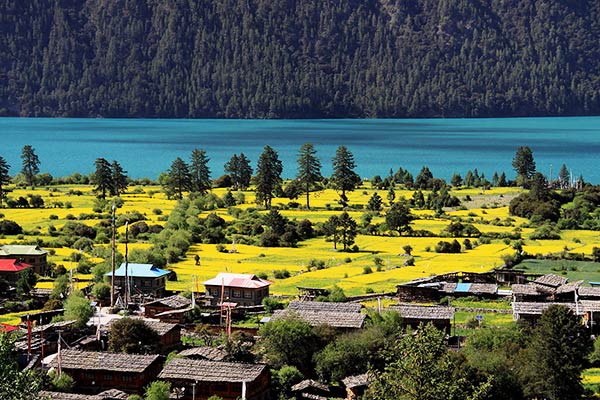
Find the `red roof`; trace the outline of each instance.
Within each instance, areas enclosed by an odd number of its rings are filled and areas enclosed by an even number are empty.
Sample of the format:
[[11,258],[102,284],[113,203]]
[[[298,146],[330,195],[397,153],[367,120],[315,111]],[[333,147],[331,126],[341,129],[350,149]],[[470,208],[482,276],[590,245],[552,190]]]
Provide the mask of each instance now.
[[242,274],[224,273],[220,273],[214,278],[204,282],[203,285],[218,286],[234,287],[243,288],[257,288],[268,287],[272,282],[259,278],[252,274]]
[[0,259],[0,271],[5,272],[15,272],[13,273],[19,272],[32,267],[30,264],[23,263],[18,261],[15,259]]
[[7,333],[14,331],[19,330],[19,327],[3,323],[0,323],[0,332]]

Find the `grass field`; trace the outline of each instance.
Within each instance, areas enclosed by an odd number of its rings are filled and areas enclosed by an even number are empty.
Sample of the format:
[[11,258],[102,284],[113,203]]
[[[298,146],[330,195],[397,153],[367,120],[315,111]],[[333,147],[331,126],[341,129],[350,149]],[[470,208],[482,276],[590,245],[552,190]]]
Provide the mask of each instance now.
[[584,284],[590,282],[596,282],[600,281],[600,263],[565,260],[541,260],[533,259],[531,260],[526,260],[517,266],[517,269],[521,269],[528,273],[533,273],[546,274],[551,273],[569,278],[569,281],[585,280]]
[[[272,292],[276,294],[295,295],[297,286],[330,287],[337,284],[351,295],[363,294],[367,289],[382,292],[393,291],[396,284],[427,276],[460,270],[478,272],[487,271],[502,264],[501,255],[514,251],[510,242],[495,240],[458,254],[438,254],[432,250],[440,240],[453,240],[436,237],[359,236],[355,239],[360,252],[348,253],[334,250],[331,242],[318,238],[300,242],[297,248],[268,248],[235,244],[235,253],[217,251],[215,245],[199,244],[191,246],[184,260],[167,266],[177,272],[178,280],[169,282],[167,288],[175,290],[190,290],[193,274],[201,282],[223,271],[246,273],[266,273],[273,282]],[[475,225],[482,232],[508,233],[520,228],[525,239],[524,248],[530,254],[558,253],[566,248],[570,252],[590,254],[594,246],[600,246],[600,236],[594,231],[563,231],[561,240],[547,241],[526,239],[534,229],[523,227],[527,220],[509,215],[507,203],[522,191],[516,188],[496,188],[483,192],[477,189],[453,190],[451,194],[463,199],[463,206],[457,210],[447,210],[446,214],[436,218],[434,212],[429,210],[412,210],[416,218],[412,228],[426,230],[439,234],[450,222],[449,218],[460,218]],[[84,214],[91,214],[97,202],[91,185],[65,185],[31,189],[12,189],[11,198],[33,194],[42,195],[46,208],[38,209],[22,208],[1,210],[4,218],[16,221],[25,229],[24,235],[0,237],[0,243],[17,243],[30,242],[40,239],[51,241],[48,229],[52,226],[59,229],[69,220]],[[128,193],[122,196],[124,203],[116,215],[137,211],[144,215],[148,223],[161,224],[178,202],[166,199],[159,186],[130,187]],[[329,189],[311,194],[311,211],[301,207],[280,210],[284,216],[295,220],[310,219],[313,223],[322,222],[339,213],[338,192]],[[348,194],[351,205],[357,208],[349,214],[359,223],[365,211],[364,208],[373,193],[378,192],[385,200],[387,191],[371,189],[367,182],[362,187]],[[63,265],[68,269],[77,265],[68,260],[75,249],[55,248],[49,260]],[[578,267],[578,271],[566,271],[568,277],[573,279],[600,280],[600,275],[594,279],[594,273],[600,266]],[[406,259],[401,248],[406,245],[412,246],[415,266],[402,267]],[[237,208],[256,207],[254,191],[244,191],[245,202]],[[327,268],[308,272],[307,266],[311,259],[323,260]],[[287,279],[275,279],[272,271],[286,269],[293,275]],[[396,190],[396,199],[412,197],[413,191]],[[290,199],[275,198],[272,203],[287,208]],[[224,209],[214,210],[228,221],[235,219]],[[148,243],[139,242],[130,244],[130,249],[150,247]],[[78,221],[93,226],[100,222],[97,218]],[[194,257],[197,253],[201,258],[201,266],[194,266]],[[383,266],[377,271],[375,257],[383,259]],[[372,220],[376,223],[382,222],[385,216],[383,212]],[[227,189],[214,189],[213,194],[223,196]],[[532,265],[526,264],[530,272],[537,272]],[[305,199],[301,196],[296,202],[304,205]],[[373,272],[365,275],[365,267],[370,267]],[[119,244],[119,252],[124,252],[124,244]],[[50,282],[42,282],[40,286],[50,286]]]

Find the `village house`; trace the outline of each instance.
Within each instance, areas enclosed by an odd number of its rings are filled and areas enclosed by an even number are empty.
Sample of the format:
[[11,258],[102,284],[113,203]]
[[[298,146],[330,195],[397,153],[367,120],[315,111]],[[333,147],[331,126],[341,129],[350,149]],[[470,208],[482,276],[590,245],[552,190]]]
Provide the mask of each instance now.
[[218,348],[209,346],[201,346],[197,347],[193,347],[188,349],[182,350],[179,354],[179,356],[188,358],[193,359],[201,359],[213,361],[223,361],[228,355],[227,351],[223,349]]
[[368,387],[370,380],[368,373],[358,375],[350,376],[343,379],[342,382],[346,389],[346,400],[356,400],[360,398],[364,393]]
[[32,266],[35,273],[39,275],[46,275],[48,265],[47,262],[47,256],[48,252],[35,245],[4,245],[0,247],[0,259],[11,259],[16,260],[19,262],[28,264]]
[[96,393],[115,388],[131,394],[142,394],[146,386],[155,379],[161,370],[162,360],[160,355],[144,355],[81,351],[68,349],[61,351],[60,356],[55,357],[50,363],[50,367],[57,369],[60,361],[62,371],[74,379],[76,391],[84,393]]
[[143,304],[144,310],[144,316],[147,318],[154,318],[156,315],[167,312],[177,310],[189,309],[191,306],[191,299],[178,295],[171,296],[162,298]]
[[45,391],[39,391],[39,399],[50,400],[126,400],[129,396],[128,394],[119,390],[115,389],[110,389],[97,394],[97,395],[80,394],[59,392]]
[[4,280],[10,285],[14,285],[18,280],[21,275],[24,271],[32,268],[32,265],[22,262],[16,259],[0,259],[0,280]]
[[205,400],[214,395],[218,396],[226,400],[235,400],[241,398],[249,400],[269,400],[270,380],[269,370],[265,364],[252,364],[201,360],[182,358],[173,358],[164,368],[157,378],[171,382],[173,387],[184,388],[179,396],[180,400]]
[[[171,272],[166,270],[161,269],[150,264],[123,263],[115,272],[114,278],[116,290],[123,296],[126,290],[126,279],[129,279],[130,295],[149,295],[155,297],[162,297],[165,293],[166,281]],[[105,274],[110,280],[112,277],[112,271]]]
[[310,379],[306,379],[291,387],[291,391],[297,399],[324,400],[328,400],[331,396],[332,393],[328,385]]
[[403,324],[411,327],[414,329],[418,328],[420,324],[426,324],[430,323],[440,330],[444,331],[449,335],[451,332],[451,322],[454,316],[455,310],[453,307],[443,306],[425,306],[409,304],[391,305],[388,309],[396,311],[401,315]]
[[351,303],[317,302],[315,301],[292,301],[286,310],[276,310],[270,319],[274,320],[292,315],[296,315],[313,326],[326,324],[341,331],[351,331],[363,328],[367,315],[360,312],[363,305]]
[[[206,287],[206,297],[210,305],[216,306],[220,305],[222,300],[244,307],[261,305],[263,299],[269,296],[269,287],[272,282],[260,278],[252,274],[219,273],[216,277],[206,281],[202,284]],[[223,288],[223,295],[221,292]]]

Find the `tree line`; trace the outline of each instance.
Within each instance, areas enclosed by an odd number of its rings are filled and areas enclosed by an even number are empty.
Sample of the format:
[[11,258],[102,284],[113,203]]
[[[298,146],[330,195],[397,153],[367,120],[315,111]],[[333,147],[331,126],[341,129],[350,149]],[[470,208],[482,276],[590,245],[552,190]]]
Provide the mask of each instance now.
[[599,115],[600,50],[596,43],[600,32],[600,6],[597,1],[493,0],[486,2],[412,0],[399,2],[368,0],[329,1],[233,0],[162,3],[153,1],[97,1],[7,0],[0,3],[0,24],[4,29],[0,44],[0,115],[80,117],[304,118],[327,117],[470,117],[564,115]]

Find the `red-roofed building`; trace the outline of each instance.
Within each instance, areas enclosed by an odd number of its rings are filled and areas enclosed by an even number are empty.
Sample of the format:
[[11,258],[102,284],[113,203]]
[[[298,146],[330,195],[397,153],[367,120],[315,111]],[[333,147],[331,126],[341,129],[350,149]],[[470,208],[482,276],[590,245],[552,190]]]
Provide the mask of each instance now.
[[0,259],[0,279],[6,280],[8,282],[13,284],[18,280],[20,275],[23,271],[28,269],[32,267],[32,265],[21,262],[15,259]]
[[221,289],[224,289],[223,300],[234,303],[236,303],[240,306],[253,306],[262,304],[262,300],[269,295],[269,288],[271,282],[260,278],[252,274],[219,273],[216,277],[203,283],[206,288],[206,293],[211,305],[219,305],[221,302]]
[[3,323],[0,323],[0,333],[8,333],[16,331],[19,331],[19,327]]

